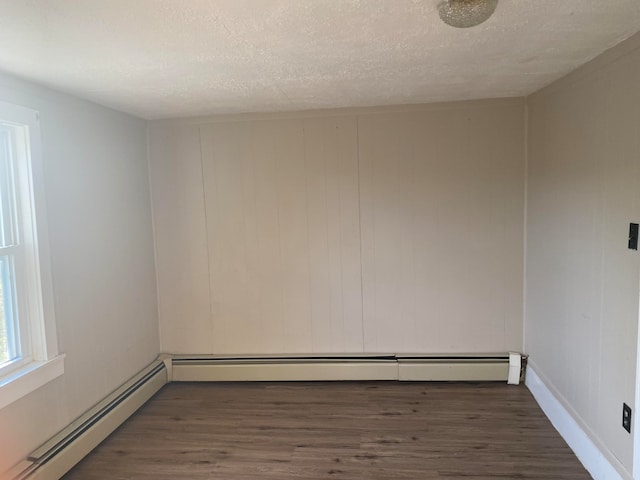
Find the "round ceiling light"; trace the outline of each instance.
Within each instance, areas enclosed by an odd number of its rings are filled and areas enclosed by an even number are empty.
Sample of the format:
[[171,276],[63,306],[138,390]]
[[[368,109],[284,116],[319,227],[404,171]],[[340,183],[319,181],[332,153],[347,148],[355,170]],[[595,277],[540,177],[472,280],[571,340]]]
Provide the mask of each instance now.
[[458,28],[469,28],[481,24],[491,17],[497,8],[498,0],[445,0],[438,5],[438,9],[440,17],[446,24]]

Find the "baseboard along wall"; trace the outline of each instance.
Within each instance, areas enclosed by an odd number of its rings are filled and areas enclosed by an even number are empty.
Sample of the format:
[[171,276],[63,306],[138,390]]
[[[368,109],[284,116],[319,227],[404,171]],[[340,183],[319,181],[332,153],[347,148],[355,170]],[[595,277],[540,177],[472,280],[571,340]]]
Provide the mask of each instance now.
[[585,468],[595,480],[633,480],[632,476],[614,456],[603,447],[598,448],[597,443],[602,444],[599,440],[592,438],[593,434],[588,434],[576,419],[579,416],[564,405],[568,405],[556,391],[555,395],[553,389],[536,371],[535,367],[529,364],[526,371],[526,385],[545,414],[576,455]]

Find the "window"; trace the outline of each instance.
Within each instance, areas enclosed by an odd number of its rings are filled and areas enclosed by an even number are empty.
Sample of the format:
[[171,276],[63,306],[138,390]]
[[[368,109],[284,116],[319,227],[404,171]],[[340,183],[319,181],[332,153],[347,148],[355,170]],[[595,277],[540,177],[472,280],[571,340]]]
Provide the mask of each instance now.
[[39,138],[39,122],[38,113],[29,109],[6,103],[0,102],[0,409],[61,374],[63,370],[63,356],[58,355],[52,304],[52,292],[46,228],[45,208]]

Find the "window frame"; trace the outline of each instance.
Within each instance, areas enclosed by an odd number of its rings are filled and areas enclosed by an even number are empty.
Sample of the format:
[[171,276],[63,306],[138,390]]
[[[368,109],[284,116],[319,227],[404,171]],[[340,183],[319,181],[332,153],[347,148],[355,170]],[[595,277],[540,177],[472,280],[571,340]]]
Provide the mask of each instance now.
[[18,323],[22,357],[6,364],[0,370],[0,409],[54,379],[64,372],[64,355],[59,355],[53,300],[53,288],[46,211],[39,112],[26,107],[0,101],[0,128],[7,130],[12,137],[12,147],[16,149],[12,156],[14,193],[17,229],[17,246],[14,250],[14,288],[19,318]]

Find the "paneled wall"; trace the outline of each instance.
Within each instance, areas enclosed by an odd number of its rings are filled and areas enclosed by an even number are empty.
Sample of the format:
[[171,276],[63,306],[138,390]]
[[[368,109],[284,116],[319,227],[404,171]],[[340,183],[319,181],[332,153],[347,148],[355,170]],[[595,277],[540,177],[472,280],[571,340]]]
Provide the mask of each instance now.
[[288,353],[473,352],[521,350],[522,344],[523,213],[524,209],[524,101],[511,99],[389,109],[233,117],[155,122],[148,128],[159,292],[162,350],[174,353]]
[[522,105],[493,106],[488,102],[473,107],[449,108],[434,111],[371,115],[359,117],[360,187],[365,351],[420,352],[483,352],[520,350],[522,341],[522,272],[524,181]]
[[627,248],[629,222],[640,222],[640,98],[636,92],[640,81],[640,37],[636,36],[562,80],[530,97],[528,185],[526,350],[535,369],[614,465],[624,468],[630,475],[633,455],[633,437],[621,427],[622,404],[634,405],[635,395],[640,254]]
[[352,117],[240,123],[225,123],[201,127],[210,281],[210,295],[213,323],[213,348],[215,352],[341,352],[362,350],[362,313],[360,271],[360,232],[358,220],[358,176],[356,122]]

